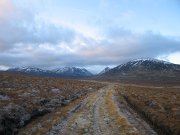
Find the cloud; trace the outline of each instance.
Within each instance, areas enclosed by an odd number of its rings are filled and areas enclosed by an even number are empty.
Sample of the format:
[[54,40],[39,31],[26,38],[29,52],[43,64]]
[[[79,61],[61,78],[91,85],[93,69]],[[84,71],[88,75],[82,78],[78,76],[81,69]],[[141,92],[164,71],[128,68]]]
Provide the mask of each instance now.
[[[37,15],[38,14],[36,14],[30,10],[25,9],[21,8],[19,9],[9,1],[6,1],[2,0],[4,1],[0,3],[0,7],[4,7],[0,9],[0,19],[1,17],[0,26],[1,29],[0,34],[0,51],[5,51],[17,46],[15,45],[21,43],[26,44],[42,44],[44,43],[57,44],[60,42],[70,42],[74,37],[74,31],[71,29],[66,28],[62,26],[57,26],[54,24],[47,23],[40,20],[40,21],[36,19]],[[5,12],[10,11],[7,13]]]
[[0,71],[3,71],[8,69],[10,68],[4,65],[0,65]]
[[3,19],[1,18],[6,18],[7,14],[11,12],[12,12],[13,8],[13,7],[10,1],[6,0],[8,1],[4,0],[1,0],[0,3],[0,18]]
[[113,31],[111,36],[111,29],[102,40],[98,40],[91,38],[78,34],[75,35],[74,39],[69,42],[60,42],[56,44],[52,43],[43,43],[45,42],[40,43],[39,41],[32,43],[23,43],[17,44],[7,51],[0,53],[0,58],[1,64],[9,66],[28,66],[49,67],[72,66],[82,66],[105,65],[118,65],[129,60],[140,58],[155,58],[163,54],[169,54],[174,52],[180,49],[180,42],[172,38],[166,37],[160,34],[155,34],[152,32],[147,32],[142,34],[134,33],[128,30],[121,29],[117,29],[117,31]]
[[[129,60],[140,58],[158,58],[159,56],[171,54],[180,50],[180,42],[179,38],[176,38],[165,36],[160,33],[155,33],[151,31],[147,31],[142,33],[137,33],[124,27],[120,27],[116,25],[104,25],[97,30],[96,28],[92,30],[99,36],[96,39],[96,35],[90,36],[81,30],[73,29],[73,27],[70,28],[61,24],[55,23],[50,22],[42,19],[37,11],[30,10],[26,8],[22,8],[7,0],[3,0],[0,4],[0,63],[1,67],[30,66],[35,66],[43,68],[49,68],[63,66],[76,66],[95,67],[98,65],[102,66],[111,65],[118,65]],[[67,23],[73,23],[72,21]],[[78,26],[77,28],[83,28]],[[61,17],[58,18],[60,21]]]
[[165,54],[158,57],[158,59],[165,60],[165,61],[169,61],[176,64],[180,64],[180,58],[179,60],[180,56],[180,51],[177,51],[169,54]]
[[105,40],[107,40],[104,44],[104,46],[106,46],[104,50],[105,50],[104,54],[108,54],[109,56],[116,57],[117,61],[120,63],[124,61],[127,61],[131,59],[142,58],[148,58],[146,57],[155,58],[162,54],[167,54],[180,50],[180,40],[178,40],[174,38],[166,36],[161,35],[163,34],[158,33],[154,33],[150,31],[149,31],[142,33],[135,33],[129,30],[122,28],[114,27],[116,28],[111,28],[106,31],[107,34],[106,35]]

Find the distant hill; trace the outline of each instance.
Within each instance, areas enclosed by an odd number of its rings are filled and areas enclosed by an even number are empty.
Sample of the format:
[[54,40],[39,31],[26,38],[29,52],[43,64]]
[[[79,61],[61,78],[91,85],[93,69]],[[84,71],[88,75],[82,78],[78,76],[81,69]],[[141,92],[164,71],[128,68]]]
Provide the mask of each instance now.
[[107,67],[106,68],[102,70],[99,74],[100,75],[101,75],[109,71],[110,69],[111,68]]
[[113,68],[106,72],[102,74],[97,75],[96,78],[96,79],[105,80],[117,81],[126,82],[132,82],[137,83],[142,82],[163,83],[167,82],[168,83],[172,82],[176,83],[180,83],[180,65],[175,64],[164,61],[159,60],[155,59],[140,59],[136,60],[130,61],[129,62],[122,64],[114,68]]
[[84,68],[70,67],[65,67],[63,68],[59,68],[51,71],[54,73],[60,76],[66,76],[81,77],[88,77],[93,75],[93,74]]
[[71,78],[82,78],[92,76],[93,74],[84,68],[71,67],[67,67],[59,68],[51,70],[44,70],[39,68],[31,67],[19,67],[17,68],[13,68],[6,70],[9,72],[16,72],[26,74],[32,75],[47,76],[54,77]]

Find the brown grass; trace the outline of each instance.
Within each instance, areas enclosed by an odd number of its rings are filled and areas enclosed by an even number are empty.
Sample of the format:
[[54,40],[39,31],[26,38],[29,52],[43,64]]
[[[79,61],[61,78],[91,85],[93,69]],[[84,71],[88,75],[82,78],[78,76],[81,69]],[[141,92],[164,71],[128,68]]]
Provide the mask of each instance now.
[[124,97],[128,104],[138,112],[157,130],[159,134],[168,135],[172,134],[173,135],[179,135],[180,133],[180,89],[171,87],[173,88],[153,87],[145,87],[129,85],[127,85],[120,88],[119,89],[119,94]]
[[[6,106],[10,104],[11,103],[18,104],[16,105],[28,104],[29,109],[31,109],[35,107],[39,107],[32,101],[34,101],[41,98],[51,99],[51,98],[63,96],[64,98],[68,98],[76,94],[77,93],[86,92],[90,90],[96,90],[102,87],[104,85],[103,84],[92,82],[73,80],[67,80],[55,78],[38,77],[34,77],[17,74],[12,74],[0,72],[0,95],[7,96],[11,99],[9,100],[1,100],[0,105],[1,108]],[[54,89],[59,89],[60,93],[55,93],[51,90]]]
[[[0,72],[0,94],[1,98],[3,97],[7,97],[9,98],[5,100],[0,99],[0,106],[1,110],[0,115],[0,123],[1,121],[1,117],[3,121],[3,118],[1,116],[1,112],[2,112],[8,109],[10,109],[9,110],[8,114],[12,114],[12,109],[8,108],[16,108],[16,106],[23,108],[27,113],[31,115],[34,111],[41,109],[50,109],[43,104],[41,104],[41,100],[50,102],[48,101],[59,99],[57,100],[62,99],[67,100],[72,99],[72,97],[78,94],[77,98],[75,98],[76,100],[71,100],[71,102],[75,102],[79,97],[80,98],[88,93],[92,91],[98,90],[100,88],[104,86],[104,84],[100,83],[92,82],[88,81],[68,80],[60,79],[56,78],[38,77],[29,76],[17,74],[9,74],[11,73]],[[41,126],[46,125],[50,127],[59,120],[60,116],[62,116],[67,113],[67,109],[60,109],[59,111],[52,116],[48,113],[47,116],[48,118],[48,115],[52,117],[51,123],[46,123],[46,120],[40,122],[42,125],[38,127],[40,128],[39,133],[44,132],[45,128],[41,129]],[[34,121],[34,119],[40,120],[42,116],[46,114],[48,112],[46,112],[41,115],[36,116],[31,118],[26,124],[30,123]],[[14,132],[14,128],[20,128],[15,124],[19,122],[15,122],[13,126],[9,128],[13,128],[11,132]],[[57,108],[62,108],[62,103],[58,104],[54,107]],[[19,109],[18,112],[19,113],[17,118],[21,117],[21,112]],[[59,91],[57,93],[56,90],[57,90]],[[0,132],[4,132],[5,131],[0,131]],[[53,90],[54,88],[55,90],[54,92]],[[2,126],[1,123],[0,126]],[[50,124],[49,126],[47,125]],[[7,126],[9,125],[4,125]]]
[[[52,129],[52,127],[58,123],[64,119],[62,118],[65,118],[72,108],[79,103],[85,98],[83,97],[82,97],[77,100],[69,104],[69,105],[62,108],[58,108],[53,112],[45,115],[33,121],[29,124],[23,128],[21,129],[20,130],[18,134],[21,135],[31,135],[29,134],[36,135],[42,135],[46,133],[51,129]],[[35,126],[36,129],[33,133],[32,130]],[[38,126],[39,122],[41,125],[41,126],[39,129]]]

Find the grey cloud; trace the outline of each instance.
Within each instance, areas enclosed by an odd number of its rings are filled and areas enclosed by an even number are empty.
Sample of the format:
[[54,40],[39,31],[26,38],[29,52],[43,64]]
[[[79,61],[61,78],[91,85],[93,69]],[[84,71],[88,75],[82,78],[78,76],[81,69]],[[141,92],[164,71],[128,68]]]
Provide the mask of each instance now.
[[[79,66],[88,65],[116,65],[120,64],[129,60],[141,58],[155,58],[163,54],[169,54],[177,51],[180,50],[180,41],[175,39],[151,32],[146,32],[142,34],[138,34],[130,32],[129,33],[125,33],[125,36],[121,34],[124,32],[119,31],[120,35],[116,35],[114,39],[112,36],[107,36],[104,40],[100,41],[98,41],[91,39],[81,40],[86,44],[89,46],[81,47],[79,48],[78,52],[75,56],[71,55],[66,56],[64,60],[64,64],[73,65],[81,65]],[[90,55],[86,55],[89,53],[90,51]],[[112,34],[115,35],[114,31]]]
[[180,41],[175,38],[161,35],[160,33],[154,33],[150,31],[144,33],[138,34],[140,33],[134,33],[128,30],[126,30],[122,28],[112,28],[107,31],[106,37],[107,41],[105,42],[104,42],[106,47],[105,48],[103,54],[107,54],[109,57],[113,57],[120,63],[125,62],[132,59],[143,58],[155,58],[163,54],[169,54],[178,51],[180,51]]
[[130,30],[126,30],[125,28],[119,28],[115,26],[106,29],[103,33],[104,38],[99,40],[87,37],[71,29],[62,26],[58,26],[53,24],[36,21],[35,16],[36,14],[31,11],[19,10],[19,11],[12,13],[12,17],[8,18],[0,18],[0,65],[4,65],[12,67],[15,66],[35,66],[43,68],[44,67],[73,66],[82,66],[105,65],[118,65],[122,63],[132,59],[143,58],[155,58],[159,56],[159,55],[168,54],[173,52],[180,51],[180,40],[179,40],[151,32],[139,33],[135,33]]
[[36,13],[26,9],[20,9],[14,8],[14,10],[5,16],[0,16],[0,51],[5,51],[14,47],[19,43],[30,44],[28,43],[37,44],[49,43],[52,44],[57,44],[61,42],[71,42],[74,38],[74,31],[71,29],[66,28],[62,26],[58,26],[54,24],[48,23],[46,23],[42,21],[37,21],[36,18]]
[[[65,44],[65,47],[68,47],[75,52],[69,52],[65,53],[63,52],[68,51],[61,47],[61,43],[57,46],[53,44],[47,44],[54,49],[50,50],[52,49],[44,48],[40,47],[46,44],[37,44],[39,43],[29,45],[32,50],[26,50],[25,43],[17,49],[13,50],[13,48],[3,53],[0,53],[0,57],[1,65],[14,66],[29,66],[46,67],[71,66],[80,66],[103,65],[118,65],[122,63],[132,59],[143,58],[155,58],[159,56],[159,55],[171,53],[180,50],[180,41],[170,38],[163,36],[160,34],[155,34],[151,32],[147,32],[143,34],[133,34],[130,32],[129,36],[126,32],[126,36],[123,36],[121,31],[119,37],[117,33],[114,39],[113,36],[109,35],[103,40],[97,40],[80,35],[76,35],[80,42],[74,43],[74,40]],[[112,35],[116,34],[113,31]]]
[[27,44],[25,43],[39,44],[46,43],[57,44],[60,42],[71,42],[72,39],[73,41],[74,36],[74,32],[71,30],[61,27],[57,27],[54,25],[47,25],[43,24],[39,29],[36,25],[37,24],[32,24],[34,25],[30,28],[25,27],[21,26],[4,25],[0,25],[0,28],[2,28],[0,32],[0,48],[1,50],[5,50],[9,48],[12,48],[15,44],[22,43]]

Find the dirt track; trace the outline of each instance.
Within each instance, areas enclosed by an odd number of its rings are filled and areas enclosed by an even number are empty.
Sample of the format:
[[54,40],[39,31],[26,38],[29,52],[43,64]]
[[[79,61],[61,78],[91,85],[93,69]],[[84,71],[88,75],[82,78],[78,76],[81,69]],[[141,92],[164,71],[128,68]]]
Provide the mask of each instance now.
[[78,135],[82,134],[87,135],[114,135],[121,134],[119,135],[130,134],[137,134],[152,135],[156,135],[156,132],[144,121],[134,112],[124,104],[122,102],[116,101],[118,100],[115,94],[114,88],[114,84],[109,84],[109,85],[97,91],[90,94],[81,102],[70,110],[65,118],[58,123],[52,127],[52,129],[47,132],[46,135]]

